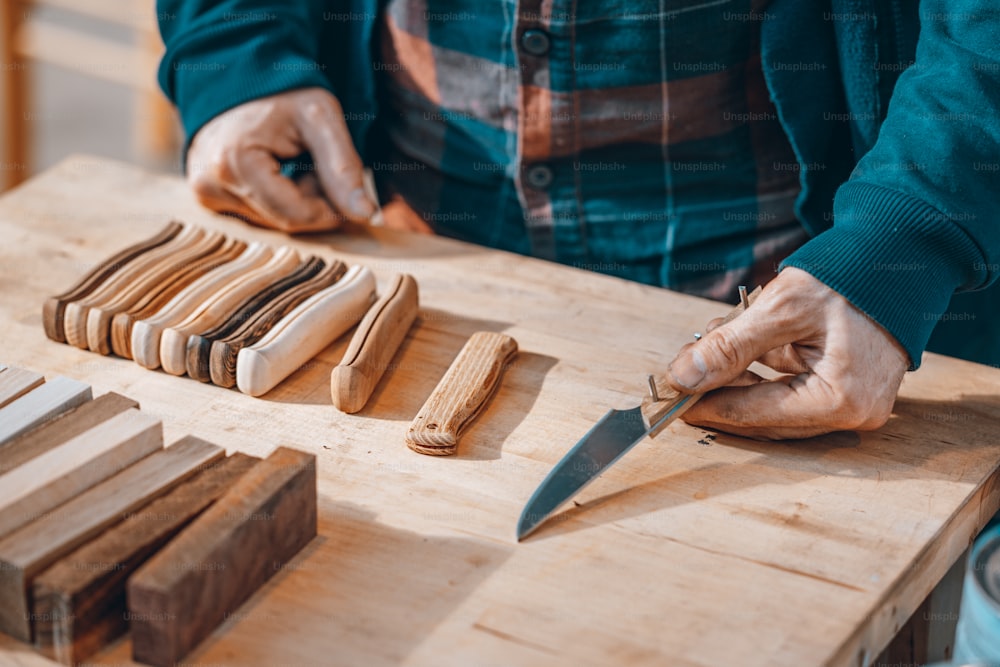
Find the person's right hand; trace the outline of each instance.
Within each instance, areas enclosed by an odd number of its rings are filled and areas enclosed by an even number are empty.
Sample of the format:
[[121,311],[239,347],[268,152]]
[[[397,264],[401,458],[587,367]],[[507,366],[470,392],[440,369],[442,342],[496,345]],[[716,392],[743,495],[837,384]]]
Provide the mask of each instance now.
[[[339,101],[322,88],[307,88],[288,92],[248,102],[220,114],[201,128],[190,145],[187,161],[188,179],[200,203],[216,211],[234,214],[256,224],[291,233],[329,230],[338,227],[345,219],[354,222],[367,222],[378,208],[364,189],[362,163],[352,143]],[[293,181],[280,173],[279,160],[295,157],[305,151],[311,152],[317,170]]]

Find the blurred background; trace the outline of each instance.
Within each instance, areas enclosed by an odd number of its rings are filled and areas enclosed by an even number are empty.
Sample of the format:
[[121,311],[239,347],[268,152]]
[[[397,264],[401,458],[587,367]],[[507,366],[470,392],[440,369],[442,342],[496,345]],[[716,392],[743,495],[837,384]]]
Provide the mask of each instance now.
[[180,128],[173,110],[157,87],[156,72],[162,48],[156,24],[155,3],[151,0],[0,0],[0,192],[75,153],[86,153],[120,159],[160,171],[179,173]]

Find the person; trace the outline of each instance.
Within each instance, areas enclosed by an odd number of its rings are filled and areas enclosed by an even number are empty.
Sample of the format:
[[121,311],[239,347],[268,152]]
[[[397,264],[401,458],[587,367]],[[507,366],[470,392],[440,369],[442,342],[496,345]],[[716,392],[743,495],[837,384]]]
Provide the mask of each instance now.
[[[751,310],[682,349],[667,369],[671,385],[685,391],[713,391],[684,415],[688,422],[758,438],[799,438],[841,429],[874,429],[886,423],[905,371],[918,368],[926,348],[1000,365],[1000,162],[1000,6],[983,0],[835,0],[829,2],[692,0],[483,3],[461,0],[240,1],[159,0],[158,15],[166,50],[158,73],[162,89],[178,107],[187,137],[187,179],[205,206],[290,233],[334,229],[345,221],[366,222],[377,209],[362,183],[365,164],[373,168],[381,200],[403,206],[397,224],[732,302],[737,284],[768,283]],[[765,382],[746,369],[756,359],[785,375]],[[313,165],[293,180],[286,168],[308,153]]]

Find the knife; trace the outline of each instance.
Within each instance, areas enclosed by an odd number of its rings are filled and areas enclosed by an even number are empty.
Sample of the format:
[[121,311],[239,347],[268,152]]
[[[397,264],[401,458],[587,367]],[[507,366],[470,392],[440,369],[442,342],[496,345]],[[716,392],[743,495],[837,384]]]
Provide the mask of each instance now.
[[[670,387],[663,378],[656,380],[649,375],[650,393],[639,406],[626,410],[611,410],[588,431],[551,471],[532,495],[521,514],[517,529],[517,538],[519,542],[535,530],[563,504],[592,482],[646,436],[654,437],[673,421],[696,403],[704,394],[681,394]],[[740,286],[741,303],[724,317],[723,324],[733,320],[755,300],[762,290],[759,286],[750,295]]]

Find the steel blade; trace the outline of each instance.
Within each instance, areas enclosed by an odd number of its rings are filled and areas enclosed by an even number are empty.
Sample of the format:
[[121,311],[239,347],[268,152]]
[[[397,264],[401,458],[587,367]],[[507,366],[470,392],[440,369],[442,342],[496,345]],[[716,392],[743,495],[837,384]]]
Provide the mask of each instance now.
[[611,410],[591,428],[555,466],[541,483],[527,503],[518,522],[517,539],[521,540],[537,528],[562,505],[598,477],[649,433],[657,430],[677,416],[692,396],[687,396],[678,402],[668,413],[649,429],[645,427],[639,406],[625,411]]

